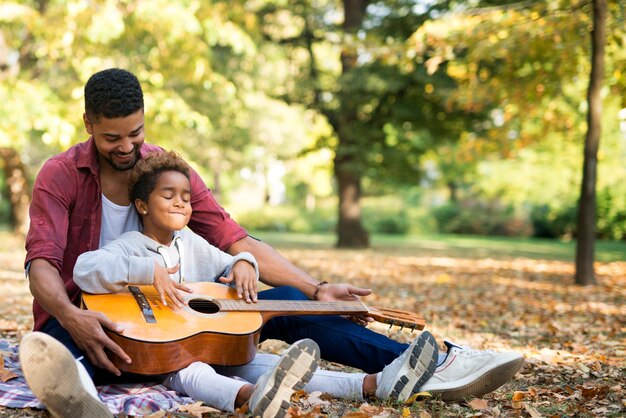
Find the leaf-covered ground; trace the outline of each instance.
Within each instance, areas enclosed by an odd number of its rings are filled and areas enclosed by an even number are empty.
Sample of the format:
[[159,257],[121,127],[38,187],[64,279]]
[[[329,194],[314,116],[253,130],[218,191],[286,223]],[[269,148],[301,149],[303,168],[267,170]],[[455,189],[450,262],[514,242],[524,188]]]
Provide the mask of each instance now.
[[[411,405],[372,402],[359,405],[335,400],[318,393],[299,396],[292,409],[294,416],[312,417],[327,416],[366,417],[492,416],[515,417],[622,416],[626,413],[626,262],[597,263],[599,286],[582,288],[573,285],[573,263],[510,257],[490,258],[472,258],[471,254],[446,256],[440,251],[416,251],[405,249],[378,248],[364,251],[343,251],[320,247],[291,246],[280,250],[285,256],[315,276],[334,282],[347,282],[374,289],[374,294],[365,303],[418,312],[427,319],[427,327],[441,342],[446,339],[477,348],[520,351],[524,354],[527,363],[515,379],[497,391],[482,398],[458,403],[445,403],[428,398],[419,399]],[[23,242],[3,235],[0,256],[0,337],[16,341],[31,328],[30,295],[22,272]],[[46,416],[45,412],[1,409],[0,416]],[[170,416],[199,416],[207,409],[197,406]],[[413,337],[406,331],[392,330],[391,337],[408,342]],[[280,351],[282,343],[271,341],[263,344],[263,350]],[[386,333],[387,326],[375,324],[373,329]],[[340,365],[325,363],[324,367],[342,369]],[[219,416],[217,412],[204,412],[203,416]]]

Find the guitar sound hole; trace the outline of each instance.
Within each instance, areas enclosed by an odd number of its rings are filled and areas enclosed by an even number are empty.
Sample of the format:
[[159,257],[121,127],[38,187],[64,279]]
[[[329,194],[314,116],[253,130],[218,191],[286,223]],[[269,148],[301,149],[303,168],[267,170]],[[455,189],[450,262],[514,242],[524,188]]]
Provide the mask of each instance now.
[[214,314],[220,311],[220,306],[213,302],[209,300],[196,298],[197,299],[192,299],[188,301],[188,306],[193,310],[205,314]]

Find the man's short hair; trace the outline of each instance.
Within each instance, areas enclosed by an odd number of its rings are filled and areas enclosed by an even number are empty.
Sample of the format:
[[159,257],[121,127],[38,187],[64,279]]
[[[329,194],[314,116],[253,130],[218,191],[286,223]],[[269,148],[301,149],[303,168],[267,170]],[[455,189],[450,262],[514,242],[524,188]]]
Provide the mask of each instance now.
[[111,118],[126,117],[144,108],[143,94],[141,86],[136,76],[128,71],[117,68],[113,68],[94,73],[87,82],[84,89],[85,107],[85,112],[88,118],[91,123],[97,123],[101,117]]

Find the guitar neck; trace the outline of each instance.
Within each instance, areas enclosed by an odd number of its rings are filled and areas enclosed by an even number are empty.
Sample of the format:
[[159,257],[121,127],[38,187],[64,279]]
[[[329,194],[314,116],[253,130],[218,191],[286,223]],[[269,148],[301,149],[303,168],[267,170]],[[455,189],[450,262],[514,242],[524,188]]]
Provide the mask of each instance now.
[[224,299],[214,300],[220,305],[220,311],[235,312],[242,312],[251,311],[279,315],[318,314],[358,315],[368,313],[368,308],[362,303],[357,301],[349,302],[332,302],[310,301],[272,300],[260,300],[255,303],[247,303],[242,300]]

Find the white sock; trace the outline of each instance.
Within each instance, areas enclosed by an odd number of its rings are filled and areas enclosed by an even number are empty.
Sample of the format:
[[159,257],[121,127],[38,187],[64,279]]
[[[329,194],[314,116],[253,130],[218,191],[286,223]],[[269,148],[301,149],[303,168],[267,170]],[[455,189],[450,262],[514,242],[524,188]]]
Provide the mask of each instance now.
[[78,374],[81,382],[84,388],[88,393],[99,401],[100,401],[98,394],[98,392],[92,379],[89,375],[85,367],[79,359],[76,359],[76,365],[78,370]]

